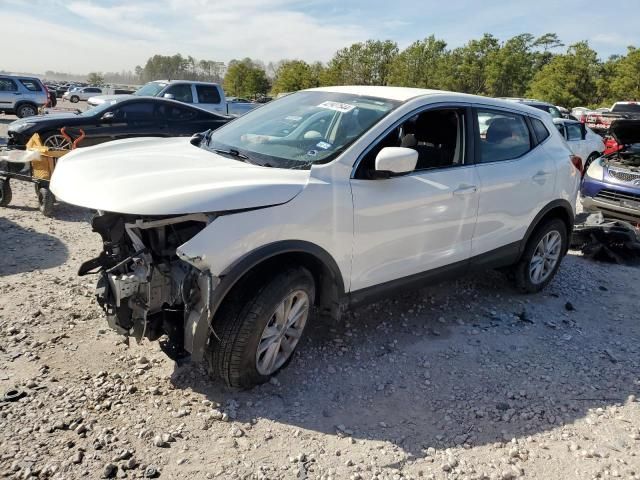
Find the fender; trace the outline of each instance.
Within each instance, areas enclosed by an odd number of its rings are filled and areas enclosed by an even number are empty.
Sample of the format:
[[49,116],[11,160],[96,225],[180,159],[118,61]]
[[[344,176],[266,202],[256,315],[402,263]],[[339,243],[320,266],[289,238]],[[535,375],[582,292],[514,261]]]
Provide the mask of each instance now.
[[298,240],[288,240],[271,243],[252,251],[233,264],[226,268],[218,277],[219,282],[211,292],[209,302],[210,318],[200,318],[193,333],[191,354],[192,360],[198,361],[203,358],[206,345],[209,339],[210,323],[212,323],[216,313],[226,296],[242,277],[256,266],[269,259],[282,254],[293,253],[302,253],[309,254],[319,261],[331,276],[331,281],[335,286],[337,301],[345,297],[344,283],[341,271],[332,256],[325,250],[317,245],[310,242]]
[[[575,216],[571,205],[566,199],[556,199],[542,208],[534,218],[526,232],[524,237],[520,244],[520,248],[519,255],[522,255],[530,237],[543,219],[550,211],[559,207],[565,211],[569,220],[568,231],[568,235],[571,235],[573,228]],[[564,254],[568,253],[565,250]],[[567,250],[568,248],[568,242],[567,243]]]

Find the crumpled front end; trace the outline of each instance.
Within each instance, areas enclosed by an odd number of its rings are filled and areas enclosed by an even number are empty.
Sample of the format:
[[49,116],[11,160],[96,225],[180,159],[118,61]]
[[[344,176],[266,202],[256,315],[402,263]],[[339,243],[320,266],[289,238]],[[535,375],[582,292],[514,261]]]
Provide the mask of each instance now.
[[101,235],[103,242],[103,251],[98,258],[86,262],[80,267],[79,275],[95,274],[99,275],[96,292],[97,299],[106,314],[109,325],[121,334],[133,337],[139,341],[144,337],[154,341],[165,337],[161,344],[166,353],[173,358],[179,358],[191,354],[192,341],[189,324],[208,316],[208,298],[216,280],[208,271],[200,270],[177,256],[176,249],[199,233],[214,219],[214,215],[194,214],[161,218],[151,217],[144,218],[113,213],[103,213],[93,217],[92,228]]

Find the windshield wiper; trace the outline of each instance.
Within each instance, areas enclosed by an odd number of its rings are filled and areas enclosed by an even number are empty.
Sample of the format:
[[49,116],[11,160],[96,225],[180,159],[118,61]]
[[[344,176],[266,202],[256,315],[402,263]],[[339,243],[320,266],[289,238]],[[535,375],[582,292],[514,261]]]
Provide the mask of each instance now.
[[240,159],[246,163],[254,165],[261,165],[253,161],[246,155],[235,149],[231,148],[227,150],[219,149],[211,149],[216,153],[227,156],[232,157],[230,158]]

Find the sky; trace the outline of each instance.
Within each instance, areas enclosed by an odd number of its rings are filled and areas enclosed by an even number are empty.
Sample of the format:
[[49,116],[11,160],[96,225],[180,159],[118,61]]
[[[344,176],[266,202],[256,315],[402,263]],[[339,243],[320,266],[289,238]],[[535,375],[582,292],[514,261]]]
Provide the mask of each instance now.
[[249,57],[268,62],[282,59],[329,60],[335,51],[352,43],[368,39],[395,40],[401,49],[413,41],[433,34],[454,48],[488,32],[502,40],[521,33],[541,34],[555,31],[566,45],[586,39],[602,58],[625,52],[628,45],[640,46],[640,0],[617,0],[610,2],[587,0],[354,0],[0,0],[3,47],[0,57],[0,70],[29,73],[43,73],[48,70],[81,74],[93,71],[113,71],[132,70],[155,54],[169,55],[179,53],[201,59],[227,62],[231,59]]

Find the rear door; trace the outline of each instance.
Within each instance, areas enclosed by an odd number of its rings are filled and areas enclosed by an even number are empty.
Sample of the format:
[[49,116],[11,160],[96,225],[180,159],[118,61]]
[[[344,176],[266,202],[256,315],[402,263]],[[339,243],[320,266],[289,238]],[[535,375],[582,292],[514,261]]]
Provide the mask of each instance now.
[[0,77],[0,111],[7,109],[13,109],[16,101],[18,101],[21,97],[18,87],[16,83],[13,79]]
[[545,141],[550,137],[550,133],[540,120],[535,119],[542,133],[538,136],[534,134],[531,120],[520,112],[492,107],[478,107],[474,109],[476,121],[475,129],[476,163],[479,179],[479,194],[478,217],[472,243],[472,256],[480,255],[502,247],[516,247],[515,243],[523,239],[528,228],[537,213],[554,198],[555,180],[555,164],[544,148]]
[[218,87],[214,85],[196,84],[195,87],[198,106],[209,111],[221,113],[226,113],[225,109],[225,105],[223,105],[221,95]]

